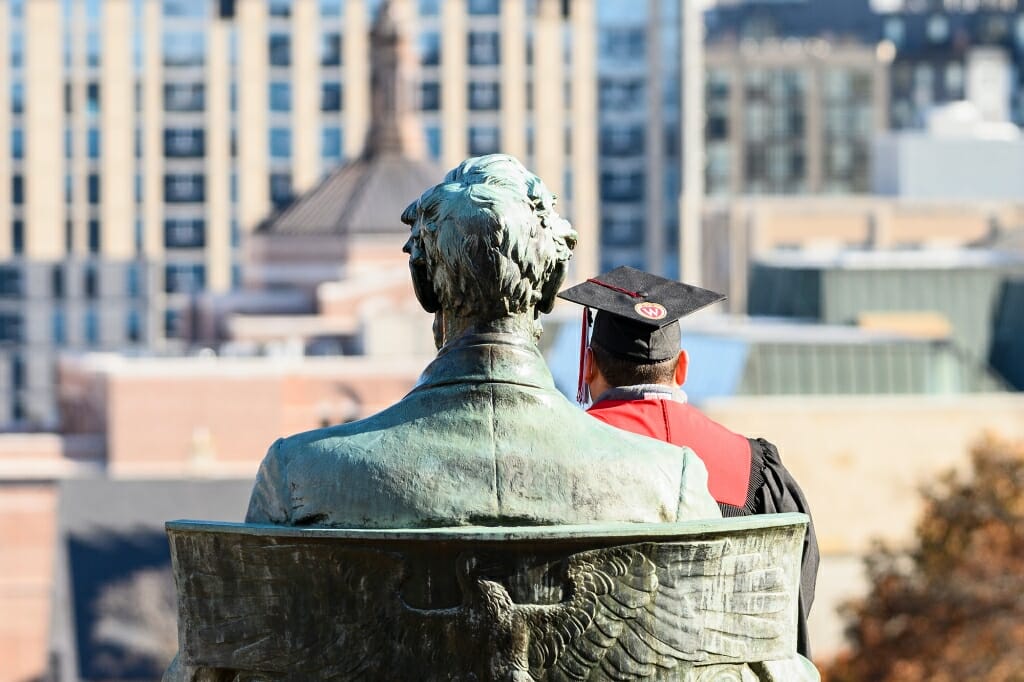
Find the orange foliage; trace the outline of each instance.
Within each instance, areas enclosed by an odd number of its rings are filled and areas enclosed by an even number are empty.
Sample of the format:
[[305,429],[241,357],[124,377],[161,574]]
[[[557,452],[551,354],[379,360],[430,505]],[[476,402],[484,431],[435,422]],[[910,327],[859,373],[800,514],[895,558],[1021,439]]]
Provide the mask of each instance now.
[[907,554],[877,546],[866,562],[872,590],[863,600],[845,607],[852,650],[825,667],[822,680],[833,682],[1024,682],[1024,443],[1007,443],[989,437],[972,452],[973,475],[966,477],[950,472],[923,493],[926,506],[917,527],[918,545]]

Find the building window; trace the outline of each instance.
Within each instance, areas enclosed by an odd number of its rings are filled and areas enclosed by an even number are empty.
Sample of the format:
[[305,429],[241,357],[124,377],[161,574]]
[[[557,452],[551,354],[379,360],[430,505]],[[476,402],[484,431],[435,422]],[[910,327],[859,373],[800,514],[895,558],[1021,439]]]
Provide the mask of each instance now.
[[342,58],[342,39],[340,34],[335,32],[321,34],[321,45],[320,62],[322,66],[337,66],[341,64]]
[[469,129],[469,152],[473,155],[481,155],[495,153],[499,151],[499,131],[497,127],[489,126],[474,126]]
[[101,240],[101,235],[100,224],[98,220],[89,220],[87,225],[88,231],[88,248],[90,253],[97,254],[100,252]]
[[163,0],[163,15],[166,17],[178,17],[203,18],[207,16],[207,5],[206,0]]
[[289,17],[291,13],[291,4],[292,0],[269,0],[269,12],[270,16],[279,17]]
[[287,128],[271,128],[269,132],[269,137],[270,155],[272,158],[287,159],[291,157],[291,130]]
[[140,269],[138,264],[133,263],[128,265],[126,272],[126,293],[129,298],[138,298],[141,294]]
[[164,318],[164,333],[167,338],[178,338],[181,332],[180,328],[181,312],[177,310],[170,309],[165,311]]
[[22,82],[18,81],[11,86],[11,114],[19,114],[23,113],[24,105],[24,87]]
[[441,0],[419,0],[418,7],[420,16],[435,16],[439,14]]
[[89,128],[87,132],[87,146],[88,158],[93,159],[98,159],[101,155],[101,137],[100,130],[96,128]]
[[163,63],[165,67],[202,67],[205,62],[205,35],[201,32],[192,31],[186,32],[166,32],[163,37]]
[[469,0],[468,7],[469,14],[474,15],[497,15],[499,12],[499,0]]
[[59,307],[53,310],[52,321],[52,327],[51,331],[53,343],[57,345],[64,345],[66,342],[66,334],[65,313],[63,309]]
[[22,292],[21,281],[21,272],[19,268],[15,266],[5,265],[7,266],[0,266],[0,297],[4,298],[17,297],[21,296]]
[[270,65],[284,67],[290,66],[291,62],[291,52],[290,48],[291,40],[289,34],[280,33],[270,34],[269,41],[269,53]]
[[441,154],[442,132],[438,126],[427,126],[425,130],[427,145],[430,155],[435,159],[439,158]]
[[90,307],[86,309],[84,317],[84,329],[85,343],[89,346],[95,346],[99,344],[99,331],[98,316],[94,308]]
[[22,335],[22,317],[16,313],[4,312],[0,314],[0,341],[5,341],[19,343],[23,340]]
[[99,204],[101,200],[100,176],[94,173],[89,175],[87,181],[87,188],[88,204]]
[[102,45],[100,33],[97,31],[88,31],[86,38],[87,66],[91,67],[99,67],[101,59],[101,47]]
[[333,81],[323,83],[321,89],[321,111],[340,111],[342,107],[342,87],[340,82]]
[[170,249],[179,248],[202,248],[205,244],[205,221],[201,219],[167,219],[164,224],[164,247]]
[[277,210],[288,205],[293,200],[292,187],[292,179],[290,173],[272,173],[269,177],[271,200]]
[[200,83],[171,83],[164,86],[164,109],[169,112],[198,112],[205,110],[205,86]]
[[16,160],[22,159],[24,154],[23,145],[23,131],[19,128],[14,128],[11,132],[11,150],[12,158]]
[[140,315],[137,310],[132,309],[128,311],[125,324],[126,324],[125,335],[128,341],[134,343],[139,343],[142,339],[142,328]]
[[92,299],[96,298],[98,295],[98,288],[97,273],[94,265],[90,264],[86,267],[84,275],[84,291],[87,298]]
[[269,87],[269,93],[270,107],[271,111],[280,112],[287,112],[291,111],[291,85],[287,82],[272,82]]
[[433,81],[430,81],[421,83],[421,88],[420,109],[424,111],[436,111],[440,109],[440,83]]
[[487,32],[473,31],[468,34],[468,60],[470,65],[497,65],[500,60],[499,33],[491,31]]
[[25,384],[25,372],[24,361],[20,355],[13,355],[11,358],[11,379],[12,387],[16,389],[24,388]]
[[643,155],[645,142],[644,127],[640,125],[611,125],[600,128],[600,155],[619,157],[626,156]]
[[24,181],[22,175],[14,175],[12,178],[12,201],[14,205],[21,205],[24,201]]
[[164,180],[164,197],[166,203],[202,203],[205,199],[205,179],[203,174],[166,174]]
[[905,31],[904,23],[902,18],[893,16],[886,19],[883,26],[883,32],[885,39],[889,40],[897,47],[901,47],[904,39]]
[[342,157],[342,132],[340,128],[335,126],[323,127],[322,133],[321,156],[324,160],[340,161]]
[[320,0],[319,5],[321,17],[337,17],[342,15],[342,0]]
[[603,172],[600,179],[601,199],[612,202],[632,202],[641,201],[644,196],[644,177],[642,172],[636,171],[627,171],[625,172]]
[[948,39],[950,31],[949,20],[945,15],[938,14],[930,17],[927,23],[926,30],[927,36],[929,41],[936,44],[945,42]]
[[599,53],[602,59],[621,61],[643,61],[645,57],[645,28],[610,27],[601,29],[599,37],[600,49]]
[[100,92],[100,84],[95,82],[87,84],[86,93],[87,104],[86,109],[87,113],[94,115],[99,113],[101,105]]
[[165,268],[165,287],[166,293],[183,293],[188,294],[200,292],[205,287],[205,268],[199,264],[168,264]]
[[24,50],[24,36],[22,32],[15,30],[10,34],[10,65],[12,69],[17,69],[23,66]]
[[53,297],[59,299],[63,298],[65,295],[64,274],[62,266],[58,265],[54,265],[51,271],[51,288]]
[[21,220],[14,220],[12,223],[12,250],[15,255],[22,255],[24,251],[24,222]]
[[427,31],[420,34],[419,39],[420,63],[425,66],[434,66],[440,64],[440,37],[438,32],[434,31]]
[[500,106],[500,93],[499,84],[494,82],[484,82],[474,81],[469,84],[468,89],[469,108],[472,110],[497,110]]
[[644,81],[640,79],[602,78],[599,83],[599,106],[603,110],[637,111],[644,101]]

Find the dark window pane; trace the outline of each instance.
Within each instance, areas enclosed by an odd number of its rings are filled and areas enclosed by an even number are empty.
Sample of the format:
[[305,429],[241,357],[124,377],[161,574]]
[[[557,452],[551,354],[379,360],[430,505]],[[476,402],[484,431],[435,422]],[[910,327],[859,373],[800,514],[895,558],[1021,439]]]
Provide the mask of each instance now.
[[498,32],[487,32],[473,31],[468,34],[468,60],[470,65],[495,65],[499,63],[500,59],[499,36]]
[[291,130],[287,128],[272,128],[270,131],[270,154],[272,158],[286,159],[291,157]]
[[270,175],[270,190],[272,202],[277,209],[283,208],[293,200],[291,174],[287,173],[275,173]]
[[88,220],[88,246],[89,252],[95,254],[99,253],[101,244],[101,235],[100,224],[98,220]]
[[433,31],[420,33],[419,42],[420,60],[422,65],[432,66],[440,64],[440,37],[438,33]]
[[166,174],[164,181],[164,187],[165,201],[169,203],[196,203],[204,201],[205,195],[204,176],[200,174]]
[[482,82],[474,81],[469,84],[468,88],[469,108],[472,110],[496,110],[500,108],[500,93],[499,84],[494,82]]
[[100,182],[100,176],[97,174],[90,174],[88,177],[88,202],[91,204],[99,204],[101,199]]
[[197,128],[170,128],[164,130],[164,155],[168,158],[199,158],[204,156],[205,146],[205,133],[203,129]]
[[205,221],[201,219],[167,219],[164,224],[164,243],[166,248],[202,248],[205,244]]
[[326,82],[322,84],[321,107],[321,111],[340,111],[342,107],[342,85],[338,82]]
[[165,287],[166,293],[196,293],[202,290],[205,284],[205,270],[203,266],[198,264],[168,264],[165,268]]
[[163,41],[163,64],[168,67],[199,67],[205,64],[205,35],[201,32],[169,32],[164,34]]
[[322,137],[321,154],[322,158],[330,160],[340,160],[342,156],[342,133],[340,128],[336,127],[325,127],[322,132]]
[[491,126],[474,126],[469,129],[469,150],[471,155],[479,155],[495,153],[499,151],[499,132],[498,128]]
[[270,65],[275,66],[289,66],[291,62],[290,47],[290,36],[286,34],[272,34],[269,38]]
[[284,82],[274,82],[270,84],[269,92],[270,106],[271,111],[282,112],[287,112],[291,111],[291,87],[290,83]]
[[205,107],[205,85],[197,83],[172,83],[164,85],[164,107],[166,111],[179,111],[188,112],[203,111]]
[[440,84],[437,82],[424,82],[421,86],[421,110],[428,111],[436,111],[440,109]]
[[320,61],[322,66],[337,66],[341,64],[342,56],[342,39],[340,33],[332,32],[321,35],[321,50]]

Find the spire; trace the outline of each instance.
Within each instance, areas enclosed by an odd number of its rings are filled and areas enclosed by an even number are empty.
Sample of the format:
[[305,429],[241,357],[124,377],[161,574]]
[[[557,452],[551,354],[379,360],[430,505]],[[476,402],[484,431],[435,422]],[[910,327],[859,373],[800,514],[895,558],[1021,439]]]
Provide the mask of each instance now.
[[417,63],[416,56],[408,38],[409,0],[386,0],[379,9],[371,33],[371,125],[367,135],[363,157],[368,158],[385,154],[394,154],[416,159],[425,157],[425,143],[421,124],[416,111]]

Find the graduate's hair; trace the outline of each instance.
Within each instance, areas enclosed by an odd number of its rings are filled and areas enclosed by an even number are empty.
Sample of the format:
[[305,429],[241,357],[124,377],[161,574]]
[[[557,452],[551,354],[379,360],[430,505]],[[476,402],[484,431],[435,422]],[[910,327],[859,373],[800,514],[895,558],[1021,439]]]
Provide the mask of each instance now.
[[605,380],[611,387],[618,387],[645,384],[665,384],[672,383],[679,360],[678,354],[665,360],[645,363],[630,359],[621,358],[613,355],[596,343],[591,342],[590,348],[593,354],[593,359]]
[[406,247],[415,279],[418,268],[439,307],[458,316],[494,319],[535,309],[549,313],[578,234],[554,209],[556,198],[539,179],[512,156],[498,154],[469,158],[447,174],[443,182],[430,189],[404,211],[401,220],[412,227]]

